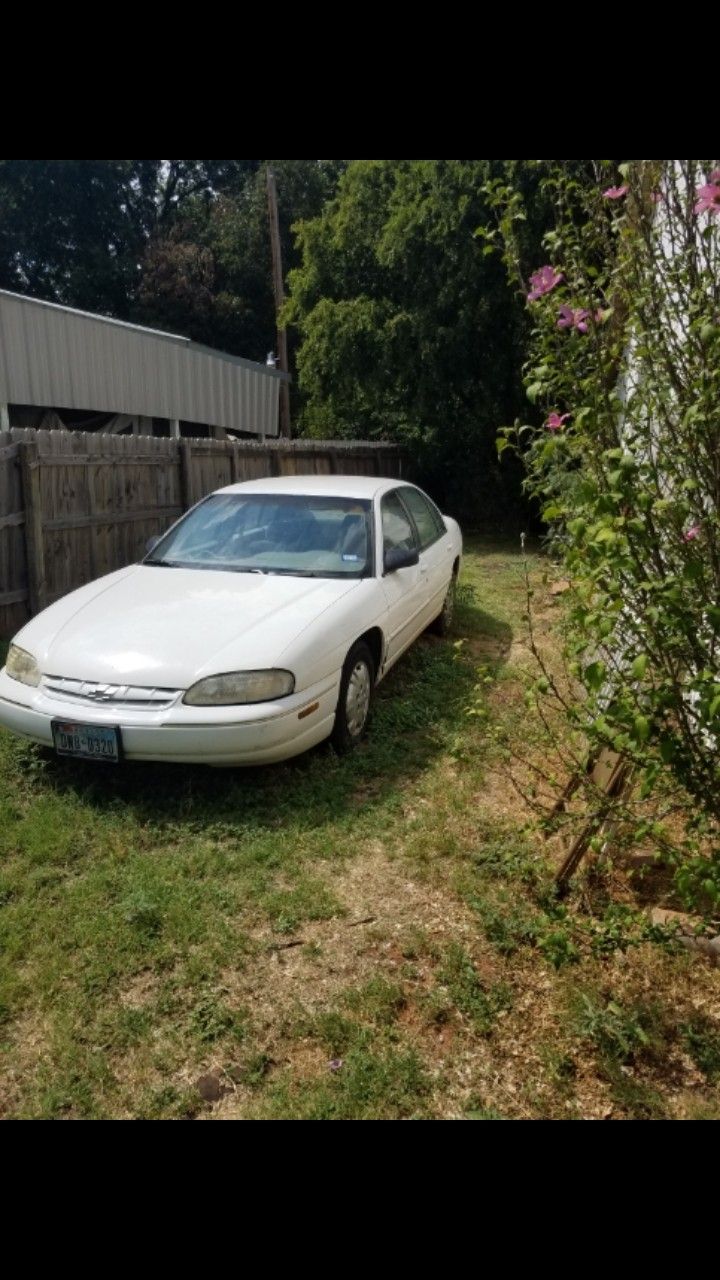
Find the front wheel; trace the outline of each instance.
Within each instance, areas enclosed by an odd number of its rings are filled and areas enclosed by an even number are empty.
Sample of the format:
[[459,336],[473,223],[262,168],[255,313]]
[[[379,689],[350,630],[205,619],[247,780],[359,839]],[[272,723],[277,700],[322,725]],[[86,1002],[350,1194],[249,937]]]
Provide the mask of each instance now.
[[369,720],[375,680],[375,665],[370,649],[362,640],[353,646],[347,658],[342,673],[334,727],[331,740],[336,750],[342,753],[352,750],[359,742],[363,736]]

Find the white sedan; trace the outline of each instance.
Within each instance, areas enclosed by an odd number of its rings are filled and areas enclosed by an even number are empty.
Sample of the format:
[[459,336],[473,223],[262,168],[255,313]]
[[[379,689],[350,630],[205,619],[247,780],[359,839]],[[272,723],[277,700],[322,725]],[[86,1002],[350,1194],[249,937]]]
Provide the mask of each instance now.
[[432,623],[441,633],[449,626],[462,551],[460,527],[416,487],[397,480],[349,476],[300,476],[256,480],[219,489],[192,508],[153,546],[143,562],[120,569],[65,596],[30,621],[15,637],[0,675],[0,724],[65,755],[116,762],[122,758],[200,763],[223,766],[273,762],[295,756],[331,736],[338,751],[355,746],[366,728],[375,686],[419,634]]

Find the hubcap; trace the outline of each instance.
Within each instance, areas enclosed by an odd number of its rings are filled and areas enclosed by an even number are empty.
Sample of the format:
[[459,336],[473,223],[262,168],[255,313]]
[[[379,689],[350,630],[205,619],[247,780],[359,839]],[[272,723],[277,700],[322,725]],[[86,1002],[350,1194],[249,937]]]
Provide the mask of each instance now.
[[370,673],[365,662],[360,659],[353,669],[347,688],[345,706],[347,728],[352,737],[358,737],[363,730],[367,717],[370,703],[371,689]]

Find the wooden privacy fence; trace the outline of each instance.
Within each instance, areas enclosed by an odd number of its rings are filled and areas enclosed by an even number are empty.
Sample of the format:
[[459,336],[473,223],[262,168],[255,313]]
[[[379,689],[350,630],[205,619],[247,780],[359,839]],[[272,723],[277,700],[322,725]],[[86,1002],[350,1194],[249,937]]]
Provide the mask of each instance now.
[[251,442],[96,435],[88,433],[13,429],[0,433],[0,636],[12,636],[28,618],[72,589],[141,558],[148,538],[161,532],[187,508],[214,489],[243,480],[289,474],[358,474],[402,476],[404,452],[395,445],[351,442],[293,441]]

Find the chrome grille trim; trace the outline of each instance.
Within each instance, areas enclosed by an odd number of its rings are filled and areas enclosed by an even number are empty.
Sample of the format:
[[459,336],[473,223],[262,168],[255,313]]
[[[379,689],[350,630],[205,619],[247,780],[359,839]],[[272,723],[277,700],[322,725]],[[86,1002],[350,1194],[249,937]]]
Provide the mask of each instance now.
[[154,687],[145,687],[126,684],[114,684],[65,678],[60,676],[46,675],[42,679],[42,687],[52,697],[75,703],[98,707],[123,707],[138,710],[160,710],[170,706],[182,695],[183,690]]

